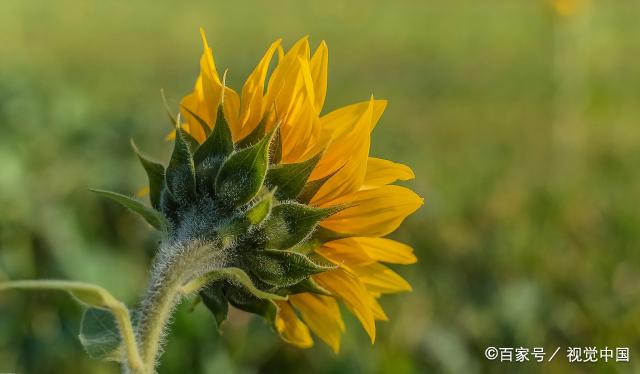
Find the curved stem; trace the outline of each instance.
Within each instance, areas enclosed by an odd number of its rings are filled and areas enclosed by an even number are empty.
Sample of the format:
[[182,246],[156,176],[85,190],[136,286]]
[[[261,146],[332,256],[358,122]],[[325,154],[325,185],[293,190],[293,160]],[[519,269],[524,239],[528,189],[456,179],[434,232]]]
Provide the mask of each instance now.
[[173,312],[183,296],[196,292],[205,284],[193,279],[207,269],[220,267],[225,257],[209,245],[193,245],[193,246],[174,251],[168,249],[162,252],[169,254],[165,257],[156,258],[157,263],[152,273],[150,284],[139,310],[141,319],[138,326],[137,339],[146,373],[154,373],[157,361],[162,351],[163,338]]
[[129,312],[127,307],[123,303],[119,302],[111,305],[111,309],[115,317],[125,345],[127,358],[127,362],[132,372],[138,374],[143,374],[145,371],[145,366],[140,356],[134,331],[132,326]]
[[156,297],[152,298],[149,306],[152,319],[148,317],[139,337],[141,349],[143,354],[144,365],[148,368],[154,368],[160,352],[163,335],[166,327],[171,317],[173,310],[178,303],[182,295],[179,291],[179,284],[169,284],[163,291],[158,293]]

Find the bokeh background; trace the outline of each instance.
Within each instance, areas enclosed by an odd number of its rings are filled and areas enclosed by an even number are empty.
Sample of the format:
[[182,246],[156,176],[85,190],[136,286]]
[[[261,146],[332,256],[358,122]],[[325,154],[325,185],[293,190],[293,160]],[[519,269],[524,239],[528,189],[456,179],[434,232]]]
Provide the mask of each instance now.
[[[382,299],[392,321],[379,324],[378,342],[372,347],[361,327],[349,316],[342,352],[335,356],[323,343],[306,352],[288,347],[260,320],[236,314],[219,335],[206,309],[179,308],[160,373],[329,373],[640,372],[640,103],[640,3],[631,1],[542,0],[520,1],[249,1],[1,0],[0,7],[0,279],[56,277],[99,283],[133,306],[145,286],[147,269],[157,238],[138,218],[115,204],[89,193],[88,186],[133,193],[145,184],[145,175],[129,147],[130,137],[155,158],[166,159],[172,146],[162,141],[169,128],[159,91],[163,87],[173,108],[195,81],[201,47],[197,27],[205,27],[220,70],[229,67],[229,84],[238,88],[271,41],[283,36],[286,47],[308,33],[313,47],[324,38],[330,51],[328,110],[376,95],[391,102],[375,132],[372,154],[411,165],[418,177],[407,184],[425,197],[426,204],[391,236],[414,245],[420,263],[396,269],[414,285],[414,292]],[[117,365],[89,360],[76,338],[82,309],[63,293],[7,293],[0,295],[0,372],[39,373],[117,373]],[[486,346],[563,348],[553,363],[501,364],[484,359]],[[569,364],[564,356],[566,346],[630,347],[631,363]]]

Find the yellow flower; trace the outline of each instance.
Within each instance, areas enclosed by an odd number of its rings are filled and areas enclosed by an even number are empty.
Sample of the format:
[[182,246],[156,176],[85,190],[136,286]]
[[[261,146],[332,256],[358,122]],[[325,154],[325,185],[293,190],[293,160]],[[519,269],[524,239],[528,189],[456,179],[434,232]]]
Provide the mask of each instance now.
[[[239,142],[261,124],[269,131],[279,123],[279,134],[282,145],[282,164],[303,162],[322,151],[322,156],[310,175],[310,181],[326,179],[325,183],[312,197],[309,204],[318,207],[328,207],[347,203],[349,207],[323,220],[320,227],[349,236],[326,242],[314,251],[336,265],[336,269],[313,276],[315,282],[330,292],[332,296],[307,293],[290,295],[287,301],[279,301],[275,326],[283,339],[299,347],[310,347],[313,343],[310,330],[337,352],[340,346],[340,336],[345,329],[337,302],[341,301],[361,322],[373,342],[375,338],[375,321],[388,319],[377,300],[384,294],[410,291],[411,287],[404,279],[382,263],[410,264],[416,261],[410,246],[383,237],[394,231],[406,217],[422,205],[423,199],[407,188],[393,185],[395,181],[412,179],[414,175],[410,168],[404,165],[369,156],[371,133],[386,107],[387,101],[372,99],[351,105],[323,114],[327,85],[328,49],[323,41],[311,55],[307,37],[300,39],[285,53],[279,40],[271,44],[263,57],[244,83],[240,94],[225,85],[216,67],[210,48],[202,31],[204,50],[200,62],[200,72],[192,92],[182,99],[182,116],[186,122],[181,127],[201,144],[209,132],[190,112],[194,113],[210,126],[216,123],[217,107],[221,104],[234,141]],[[270,64],[277,53],[277,63],[271,75],[267,77]]]

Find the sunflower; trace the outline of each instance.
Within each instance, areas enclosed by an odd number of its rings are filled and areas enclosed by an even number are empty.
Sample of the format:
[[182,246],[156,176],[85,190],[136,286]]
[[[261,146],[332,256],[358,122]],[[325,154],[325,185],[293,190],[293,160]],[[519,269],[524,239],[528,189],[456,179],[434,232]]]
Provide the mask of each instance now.
[[[302,246],[297,242],[293,248],[304,248],[304,253],[318,261],[330,264],[325,270],[311,275],[306,281],[315,285],[300,292],[287,292],[287,300],[277,300],[272,324],[283,339],[296,346],[306,348],[313,345],[312,332],[337,352],[345,329],[338,302],[342,302],[359,320],[373,343],[376,335],[376,320],[389,320],[378,301],[382,295],[412,290],[410,284],[383,263],[412,264],[417,260],[410,246],[384,237],[397,229],[403,220],[423,204],[423,199],[409,189],[392,183],[415,178],[412,170],[405,165],[369,156],[371,134],[387,105],[386,101],[372,98],[325,113],[323,109],[327,90],[328,49],[324,40],[311,55],[308,39],[304,36],[285,52],[279,40],[273,42],[245,82],[240,94],[225,85],[225,80],[219,73],[205,35],[201,29],[204,50],[200,60],[200,72],[193,89],[181,102],[181,116],[185,122],[179,125],[183,134],[201,148],[219,124],[228,126],[235,149],[241,149],[259,134],[273,134],[277,147],[271,145],[269,171],[293,166],[305,167],[303,187],[297,195],[278,195],[284,188],[276,183],[275,206],[290,199],[316,209],[333,210],[319,219]],[[269,71],[277,53],[277,61],[270,76]]]

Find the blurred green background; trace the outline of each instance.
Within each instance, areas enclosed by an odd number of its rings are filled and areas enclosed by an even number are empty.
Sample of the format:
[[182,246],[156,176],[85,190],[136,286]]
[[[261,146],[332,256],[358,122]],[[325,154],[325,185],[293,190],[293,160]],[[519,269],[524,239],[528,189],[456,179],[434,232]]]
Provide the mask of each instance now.
[[[97,282],[133,306],[145,286],[147,267],[158,237],[131,213],[86,191],[91,186],[133,193],[145,184],[145,174],[129,148],[130,137],[155,158],[167,159],[171,146],[162,140],[169,128],[158,90],[164,88],[173,107],[194,84],[201,50],[198,27],[205,27],[220,70],[230,67],[229,82],[237,89],[272,40],[283,36],[286,47],[307,33],[314,47],[324,38],[330,49],[327,110],[368,98],[372,93],[391,102],[375,132],[372,154],[411,165],[418,177],[408,184],[426,199],[425,206],[391,236],[414,245],[420,263],[396,269],[413,283],[413,293],[386,297],[382,302],[392,321],[379,324],[378,342],[372,347],[362,329],[350,315],[341,354],[335,355],[322,343],[307,352],[288,347],[260,320],[236,314],[218,335],[212,317],[201,307],[190,314],[186,305],[179,308],[160,373],[409,373],[552,372],[640,372],[640,150],[640,63],[640,3],[629,1],[566,1],[564,9],[545,1],[274,1],[230,2],[196,1],[1,0],[0,11],[0,279],[52,277]],[[0,372],[39,373],[117,373],[117,365],[89,360],[76,338],[82,309],[63,293],[0,294]],[[487,346],[563,348],[553,363],[500,364],[483,358]],[[568,364],[565,354],[566,346],[630,347],[631,363]]]

